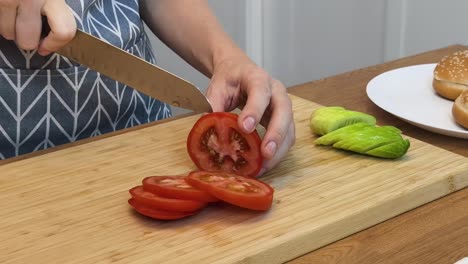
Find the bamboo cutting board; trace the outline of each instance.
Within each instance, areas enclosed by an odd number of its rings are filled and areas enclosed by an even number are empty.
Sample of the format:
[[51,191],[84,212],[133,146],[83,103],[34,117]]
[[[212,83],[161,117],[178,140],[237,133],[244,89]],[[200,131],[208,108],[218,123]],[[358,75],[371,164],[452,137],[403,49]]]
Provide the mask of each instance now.
[[308,126],[309,115],[320,105],[292,96],[294,108],[297,136],[296,144],[281,164],[262,178],[276,189],[272,210],[265,213],[252,212],[221,204],[213,205],[193,217],[173,222],[162,222],[146,218],[134,213],[127,203],[128,189],[139,184],[144,177],[151,175],[183,174],[196,169],[186,153],[185,138],[198,116],[183,118],[62,150],[0,166],[0,263],[273,263],[280,263],[306,253],[468,185],[468,159],[411,138],[411,147],[406,156],[399,160],[384,160],[313,145],[314,136]]

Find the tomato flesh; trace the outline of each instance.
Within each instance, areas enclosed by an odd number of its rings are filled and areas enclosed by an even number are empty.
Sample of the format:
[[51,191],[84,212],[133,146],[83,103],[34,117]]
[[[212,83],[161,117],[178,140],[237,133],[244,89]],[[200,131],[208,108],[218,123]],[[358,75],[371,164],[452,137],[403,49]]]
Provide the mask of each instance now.
[[200,171],[197,171],[189,174],[187,178],[187,182],[195,187],[206,191],[221,200],[240,207],[255,210],[267,210],[271,207],[273,198],[274,191],[272,187],[265,183],[256,179],[228,173]]
[[137,186],[129,190],[131,195],[134,200],[141,204],[152,208],[166,211],[183,212],[191,212],[199,210],[207,205],[205,203],[198,201],[177,199],[162,197],[150,192],[144,190],[142,186]]
[[163,197],[179,199],[200,201],[201,202],[214,202],[218,201],[218,199],[206,192],[199,189],[194,188],[185,181],[186,176],[151,176],[143,179],[142,184],[145,191],[151,192]]
[[128,202],[137,212],[141,214],[154,219],[165,220],[174,220],[184,218],[192,215],[196,213],[194,212],[177,212],[161,210],[150,207],[143,204],[139,202],[133,198],[129,198]]
[[209,171],[219,171],[237,174],[251,177],[255,177],[261,169],[262,159],[260,147],[261,141],[257,131],[247,134],[241,131],[237,124],[237,115],[232,113],[220,112],[204,114],[194,125],[188,136],[187,143],[187,150],[192,160],[200,170]]

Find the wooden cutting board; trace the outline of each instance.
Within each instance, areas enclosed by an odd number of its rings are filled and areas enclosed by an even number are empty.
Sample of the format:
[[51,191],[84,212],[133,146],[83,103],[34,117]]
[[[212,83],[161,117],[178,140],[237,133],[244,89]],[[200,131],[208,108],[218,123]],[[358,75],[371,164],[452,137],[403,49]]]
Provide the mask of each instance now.
[[139,184],[145,176],[183,174],[195,169],[186,152],[185,141],[189,131],[198,116],[183,118],[32,158],[0,166],[0,263],[9,263],[213,263],[281,263],[337,240],[468,185],[468,159],[414,139],[410,139],[412,145],[406,156],[399,160],[386,160],[353,154],[328,147],[317,147],[312,143],[315,138],[308,126],[309,115],[320,105],[292,96],[294,106],[297,135],[297,143],[280,165],[262,178],[276,189],[274,207],[267,213],[252,212],[221,204],[215,205],[190,218],[172,222],[162,222],[146,218],[134,213],[127,203],[129,188]]

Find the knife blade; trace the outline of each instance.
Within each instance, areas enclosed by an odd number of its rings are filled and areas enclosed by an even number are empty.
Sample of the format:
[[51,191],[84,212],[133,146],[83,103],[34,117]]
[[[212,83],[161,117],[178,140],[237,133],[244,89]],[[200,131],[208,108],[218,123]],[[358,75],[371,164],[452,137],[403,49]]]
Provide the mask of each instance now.
[[208,100],[205,96],[195,85],[161,68],[104,41],[80,30],[77,30],[76,36],[65,46],[57,52],[57,53],[131,87],[149,96],[174,106],[192,110],[196,112],[212,112],[212,108]]

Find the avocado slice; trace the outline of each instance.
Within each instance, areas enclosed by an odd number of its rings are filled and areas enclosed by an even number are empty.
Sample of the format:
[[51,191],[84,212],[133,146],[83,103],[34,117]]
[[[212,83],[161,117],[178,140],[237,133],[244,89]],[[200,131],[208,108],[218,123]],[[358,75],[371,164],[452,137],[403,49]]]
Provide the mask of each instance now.
[[397,158],[401,157],[406,153],[410,146],[410,141],[407,139],[403,139],[405,140],[401,140],[388,144],[375,148],[366,152],[366,154],[378,157],[385,158]]
[[332,145],[337,142],[341,141],[349,135],[360,131],[366,128],[372,126],[366,123],[356,123],[351,125],[340,128],[320,137],[314,141],[315,144],[320,145]]
[[346,126],[333,131],[315,140],[314,143],[318,145],[331,145],[336,148],[351,151],[358,153],[384,158],[397,158],[403,156],[407,151],[410,144],[409,140],[401,138],[401,130],[393,126],[376,126],[365,123],[357,123],[352,125]]
[[376,119],[372,116],[361,112],[348,110],[342,107],[334,106],[328,107],[322,107],[315,110],[311,115],[309,125],[311,129],[315,134],[320,135],[324,135],[333,131],[337,129],[357,123],[366,123],[372,125],[376,125]]

